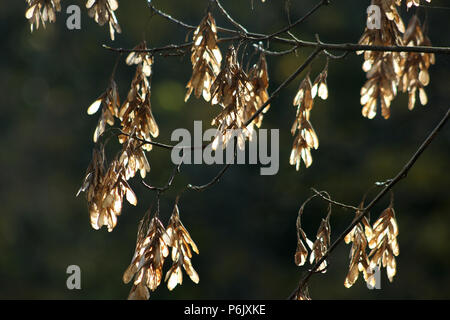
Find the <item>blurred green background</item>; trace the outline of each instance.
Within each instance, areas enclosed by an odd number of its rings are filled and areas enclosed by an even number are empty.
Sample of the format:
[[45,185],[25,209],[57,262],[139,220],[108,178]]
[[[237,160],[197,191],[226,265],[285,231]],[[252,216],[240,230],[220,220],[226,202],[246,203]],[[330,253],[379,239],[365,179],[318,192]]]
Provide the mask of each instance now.
[[[91,158],[92,136],[98,117],[86,115],[86,108],[105,90],[116,55],[102,48],[102,44],[131,49],[144,38],[151,47],[185,42],[186,31],[157,16],[152,17],[145,1],[121,1],[116,15],[123,30],[111,43],[107,28],[98,26],[87,14],[83,1],[64,0],[56,22],[31,34],[25,17],[26,1],[3,1],[0,5],[0,91],[1,97],[0,134],[2,138],[0,183],[0,299],[125,299],[130,289],[121,279],[134,251],[138,221],[155,199],[155,195],[141,186],[140,177],[130,181],[138,198],[137,208],[126,204],[113,233],[91,229],[85,198],[75,196]],[[297,110],[291,104],[301,77],[283,91],[264,118],[263,128],[280,128],[280,170],[276,176],[260,176],[258,165],[235,165],[216,186],[202,193],[188,192],[180,201],[181,219],[201,251],[191,261],[201,277],[196,286],[185,276],[183,285],[170,292],[162,284],[150,299],[283,299],[289,296],[305,268],[295,267],[296,232],[295,223],[298,208],[310,194],[310,187],[326,190],[338,201],[358,205],[362,195],[375,182],[394,177],[446,111],[450,100],[450,57],[440,55],[431,69],[431,82],[427,90],[430,104],[407,111],[407,95],[401,94],[393,101],[391,118],[386,121],[378,114],[374,121],[362,117],[359,91],[365,80],[361,56],[351,54],[343,60],[330,61],[328,82],[329,100],[316,100],[311,119],[320,140],[320,148],[312,153],[314,161],[311,167],[297,172],[288,162],[293,139],[289,131]],[[450,156],[450,129],[446,127],[415,165],[408,177],[395,187],[395,208],[400,229],[398,267],[394,283],[389,283],[383,268],[381,290],[368,290],[360,277],[352,288],[346,289],[343,284],[347,272],[350,247],[342,243],[332,256],[327,274],[314,276],[309,284],[312,299],[371,299],[450,298],[450,206],[448,167]],[[170,133],[177,127],[192,130],[194,119],[208,124],[219,109],[193,97],[184,104],[185,86],[191,74],[190,58],[186,57],[156,57],[152,84],[152,108],[161,132],[157,141],[170,143]],[[324,42],[357,42],[365,26],[365,9],[369,1],[339,0],[322,9],[293,31],[300,39],[313,40],[316,32]],[[270,33],[287,24],[286,5],[293,20],[305,14],[317,1],[252,1],[245,1],[222,1],[233,16],[251,31]],[[161,198],[161,220],[167,224],[177,192],[187,183],[204,184],[218,172],[220,166],[190,165],[175,179],[174,187]],[[205,12],[207,0],[179,1],[153,1],[157,7],[193,25],[198,24]],[[419,9],[420,18],[428,15],[430,39],[435,46],[450,46],[448,27],[450,9]],[[302,48],[296,55],[268,58],[271,92],[304,60],[311,50]],[[172,169],[169,151],[155,149],[147,155],[152,169],[145,181],[157,185],[165,183]],[[326,214],[326,204],[315,199],[306,209],[302,224],[310,238],[314,237],[321,218]],[[331,220],[333,241],[353,219],[353,213],[335,208]],[[117,71],[116,81],[122,98],[127,94],[134,71],[122,59]],[[66,7],[75,3],[82,7],[82,30],[69,31],[66,27]],[[82,272],[82,290],[66,289],[66,267],[72,264],[80,265]],[[325,60],[322,56],[313,63],[312,78],[323,68]],[[375,218],[388,204],[387,197],[370,213]],[[217,25],[231,27],[215,8]],[[415,11],[402,8],[401,13],[405,21]],[[432,0],[432,6],[446,6],[446,1]],[[270,49],[287,49],[271,42]],[[223,54],[227,45],[221,45]]]

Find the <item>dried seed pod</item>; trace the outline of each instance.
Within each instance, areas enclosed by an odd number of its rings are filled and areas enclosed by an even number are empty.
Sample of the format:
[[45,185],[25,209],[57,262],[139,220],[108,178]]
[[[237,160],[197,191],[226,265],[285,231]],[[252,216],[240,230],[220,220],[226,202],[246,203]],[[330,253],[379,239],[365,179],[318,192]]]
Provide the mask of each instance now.
[[373,232],[372,236],[368,240],[369,248],[373,250],[369,253],[370,266],[373,270],[376,266],[380,267],[381,265],[386,268],[389,281],[392,282],[396,272],[396,263],[395,256],[399,256],[399,246],[397,240],[398,232],[398,228],[393,207],[391,205],[383,211],[378,219],[374,224],[372,228]]
[[[147,78],[144,68],[143,61],[137,65],[136,72],[126,99],[121,108],[119,113],[119,117],[121,120],[122,130],[126,135],[119,135],[119,141],[122,143],[126,142],[132,133],[138,138],[148,141],[151,141],[151,137],[157,137],[159,134],[159,129],[154,118],[152,111],[150,99],[151,91],[150,82]],[[152,144],[145,144],[141,147],[146,151],[150,151],[152,148]]]
[[[397,88],[402,72],[401,68],[404,58],[404,54],[396,52],[386,52],[360,51],[356,54],[364,53],[364,60],[363,69],[366,73],[367,81],[361,89],[361,98],[360,102],[363,107],[362,112],[363,116],[371,119],[375,117],[377,110],[377,101],[380,100],[382,116],[387,120],[390,116],[390,105],[397,93]],[[383,46],[399,46],[403,45],[401,34],[406,31],[402,20],[397,11],[395,0],[372,0],[372,4],[380,7],[381,11],[381,29],[370,29],[366,28],[358,44],[366,45]]]
[[145,41],[143,41],[135,47],[132,49],[137,51],[133,51],[127,56],[126,60],[126,64],[129,65],[133,65],[133,64],[137,65],[142,64],[142,70],[146,77],[150,77],[152,72],[153,58],[153,56],[148,52],[144,52],[141,50],[146,50],[148,49]]
[[25,13],[25,16],[28,20],[30,24],[30,28],[31,32],[39,28],[41,22],[44,29],[47,21],[51,23],[56,22],[56,12],[60,12],[61,10],[60,0],[27,0],[28,7]]
[[[432,53],[414,53],[412,52],[407,54],[407,58],[403,61],[403,74],[400,81],[400,87],[403,92],[408,92],[409,100],[408,106],[409,110],[413,109],[415,105],[417,91],[419,91],[419,98],[422,105],[426,105],[428,100],[424,87],[429,84],[430,78],[428,70],[431,65],[435,63],[435,55]],[[403,38],[405,45],[410,46],[427,46],[432,44],[423,32],[418,18],[415,14],[411,19]]]
[[[247,115],[247,118],[250,118],[254,112],[255,112],[269,99],[268,88],[269,84],[269,80],[267,64],[264,53],[261,53],[258,63],[253,66],[249,72],[249,79],[253,86],[255,103],[254,106],[254,111],[248,108],[251,114]],[[255,122],[256,126],[260,127],[263,117],[261,113],[257,118]],[[263,113],[265,113],[270,107],[270,103],[264,108]]]
[[162,278],[162,270],[165,258],[169,255],[169,247],[170,240],[160,220],[155,216],[148,223],[148,213],[139,226],[136,247],[131,263],[124,273],[123,278],[124,283],[128,283],[134,278],[133,286],[128,299],[148,299],[150,295],[149,290],[154,291],[160,285]]
[[231,45],[226,56],[224,67],[220,72],[211,86],[211,102],[213,105],[218,104],[224,109],[212,121],[212,125],[218,126],[218,133],[211,147],[215,150],[221,141],[223,147],[225,148],[232,135],[231,130],[240,129],[240,135],[237,137],[239,148],[244,149],[244,144],[246,139],[251,139],[253,130],[253,124],[260,125],[262,120],[262,113],[244,128],[244,124],[251,118],[258,108],[258,101],[255,97],[255,88],[251,81],[239,65],[237,61],[235,48]]
[[92,227],[97,230],[103,226],[107,226],[109,233],[113,230],[117,223],[117,217],[121,214],[124,196],[128,202],[133,205],[137,205],[137,198],[125,178],[125,167],[116,158],[106,172],[100,188],[96,192],[93,202],[89,204],[90,217]]
[[176,203],[167,228],[167,233],[169,240],[169,245],[172,249],[171,258],[172,256],[173,265],[167,273],[165,279],[169,290],[173,290],[178,284],[182,285],[182,267],[191,279],[194,283],[199,283],[199,276],[193,267],[191,262],[192,254],[190,246],[195,253],[199,254],[198,248],[181,222],[179,215],[178,205]]
[[326,100],[328,97],[327,77],[328,73],[328,60],[327,63],[324,69],[317,77],[314,82],[311,90],[311,94],[313,99],[318,95],[322,100]]
[[220,67],[222,56],[217,44],[217,33],[215,21],[210,12],[205,16],[195,31],[193,37],[193,44],[191,48],[192,53],[191,58],[193,69],[192,75],[186,87],[188,89],[184,99],[187,101],[193,90],[196,97],[198,98],[203,95],[203,97],[206,101],[210,101],[211,96],[210,91],[211,86],[220,71]]
[[115,40],[115,32],[121,33],[121,29],[118,22],[114,12],[118,7],[118,0],[87,0],[86,7],[88,9],[88,13],[91,18],[94,18],[95,22],[102,26],[108,22],[110,35],[111,40]]
[[303,205],[298,215],[296,224],[297,230],[297,249],[295,255],[295,265],[300,266],[304,265],[307,260],[308,252],[308,248],[307,250],[308,246],[311,251],[313,247],[313,242],[307,238],[307,237],[301,226],[301,217],[303,210]]
[[[354,227],[351,232],[346,235],[344,241],[348,244],[352,241],[352,247],[350,253],[350,261],[349,270],[345,280],[344,285],[347,289],[355,283],[359,276],[359,272],[363,272],[364,279],[370,284],[373,279],[366,250],[367,246],[367,240],[365,231],[365,226],[369,225],[367,218],[363,217],[361,222]],[[356,216],[359,216],[360,212],[357,212]]]
[[[311,111],[314,103],[313,88],[308,74],[301,83],[293,102],[293,106],[297,106],[297,113],[291,131],[292,135],[299,131],[297,135],[294,139],[293,147],[291,151],[289,163],[296,166],[296,170],[299,171],[301,159],[303,161],[307,169],[312,163],[311,148],[317,149],[319,145],[319,141],[314,129],[309,120]],[[321,75],[318,75],[319,83],[322,81]]]
[[[330,244],[330,239],[331,227],[329,221],[330,214],[328,214],[326,218],[322,220],[317,233],[316,238],[313,244],[312,250],[310,256],[310,262],[311,264],[319,262],[327,252],[328,248]],[[327,266],[327,261],[323,260],[317,270],[325,274]]]
[[114,124],[114,118],[118,116],[118,109],[120,105],[119,95],[117,86],[114,80],[111,79],[108,87],[104,93],[96,100],[91,104],[87,110],[87,113],[90,115],[94,114],[101,108],[101,115],[98,122],[97,126],[94,132],[93,139],[94,142],[97,142],[99,138],[104,132],[106,128],[106,124],[113,126]]

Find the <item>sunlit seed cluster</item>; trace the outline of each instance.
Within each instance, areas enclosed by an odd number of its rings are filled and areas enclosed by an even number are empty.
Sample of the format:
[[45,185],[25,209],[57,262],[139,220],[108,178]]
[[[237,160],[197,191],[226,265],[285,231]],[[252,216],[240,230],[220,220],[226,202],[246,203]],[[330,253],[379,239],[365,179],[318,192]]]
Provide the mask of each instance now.
[[45,28],[47,22],[54,23],[56,20],[56,12],[61,11],[61,7],[60,0],[27,0],[28,7],[25,13],[25,16],[28,20],[30,24],[30,29],[33,33],[34,29],[38,29],[41,24]]
[[118,9],[118,0],[88,0],[86,4],[86,8],[88,9],[88,15],[92,18],[101,26],[108,23],[111,41],[115,39],[115,32],[121,33],[121,29],[119,25],[118,21],[115,15],[114,11]]
[[132,288],[128,298],[134,300],[147,300],[150,296],[150,291],[155,291],[160,284],[163,278],[163,265],[165,260],[169,254],[169,249],[171,249],[172,266],[166,274],[165,279],[168,289],[173,290],[178,284],[182,285],[182,267],[194,283],[199,283],[199,277],[197,273],[194,269],[191,262],[192,252],[199,253],[198,248],[183,225],[180,220],[178,205],[176,203],[170,221],[166,230],[156,214],[149,223],[149,212],[140,223],[135,252],[131,263],[124,273],[123,278],[124,283],[128,283],[134,279]]
[[[387,120],[390,116],[390,106],[399,89],[409,94],[409,109],[414,108],[417,89],[419,93],[419,97],[423,106],[427,103],[427,97],[424,88],[429,82],[428,67],[434,63],[434,54],[395,52],[367,51],[361,51],[357,54],[364,53],[364,60],[363,69],[366,73],[367,81],[361,89],[361,97],[360,102],[363,107],[362,112],[363,116],[371,119],[375,117],[377,112],[377,104],[380,103],[382,116]],[[373,0],[372,4],[379,6],[381,11],[381,29],[366,29],[359,42],[363,45],[384,46],[415,46],[420,45],[427,46],[432,45],[428,38],[424,36],[417,16],[413,16],[407,30],[397,10],[397,6],[401,5],[401,0]],[[413,1],[407,1],[407,7],[411,6]],[[414,1],[415,5],[419,5],[419,1]]]

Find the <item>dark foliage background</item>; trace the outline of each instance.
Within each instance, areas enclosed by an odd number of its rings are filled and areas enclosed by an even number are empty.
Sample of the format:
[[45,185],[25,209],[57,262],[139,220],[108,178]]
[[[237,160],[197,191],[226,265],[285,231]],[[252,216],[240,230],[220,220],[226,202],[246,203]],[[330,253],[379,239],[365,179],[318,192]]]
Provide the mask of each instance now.
[[[106,87],[116,56],[100,46],[104,43],[119,47],[131,48],[144,38],[151,47],[185,42],[186,31],[150,14],[145,1],[121,1],[117,15],[123,31],[112,44],[106,28],[99,28],[82,7],[82,30],[70,32],[65,25],[65,10],[70,3],[84,7],[84,1],[65,1],[56,23],[31,34],[25,17],[25,1],[3,1],[0,5],[0,91],[1,97],[0,134],[2,141],[0,152],[0,299],[124,299],[131,287],[122,283],[121,277],[133,254],[138,221],[154,200],[154,194],[142,188],[138,178],[131,181],[138,198],[138,207],[125,206],[114,233],[90,228],[85,199],[75,197],[91,157],[93,131],[99,118],[86,115],[86,109]],[[162,284],[151,299],[186,298],[257,298],[284,299],[291,293],[304,269],[296,267],[293,260],[296,247],[295,221],[298,208],[310,194],[309,188],[326,189],[336,200],[357,205],[363,193],[375,183],[394,176],[443,115],[450,101],[450,57],[437,56],[437,63],[431,70],[431,82],[427,90],[430,105],[408,112],[406,95],[401,94],[393,101],[391,118],[387,121],[378,116],[373,120],[362,118],[359,91],[364,82],[361,56],[350,54],[345,60],[331,61],[328,82],[330,95],[327,101],[316,101],[312,119],[321,144],[310,169],[297,171],[287,163],[293,140],[289,131],[296,112],[292,100],[301,78],[284,90],[264,118],[263,128],[280,128],[280,170],[276,176],[260,176],[258,165],[238,165],[229,170],[218,185],[202,193],[189,192],[180,202],[181,218],[201,252],[192,261],[202,280],[196,286],[188,279],[171,293]],[[450,298],[449,189],[450,130],[446,127],[414,167],[409,176],[395,187],[395,207],[400,230],[399,241],[398,274],[390,285],[383,269],[381,290],[368,290],[361,279],[348,290],[343,285],[348,266],[349,246],[343,245],[332,255],[328,274],[315,276],[310,282],[310,293],[314,299],[441,298]],[[210,121],[219,109],[193,97],[184,105],[185,86],[190,76],[191,67],[188,57],[157,57],[154,66],[152,99],[153,111],[161,131],[158,141],[168,142],[175,127],[193,129],[193,120]],[[294,31],[301,39],[312,40],[317,32],[325,42],[357,42],[365,26],[365,7],[370,1],[340,0],[321,10]],[[248,1],[223,1],[234,17],[252,31],[270,33],[287,24],[285,1],[268,0],[266,4],[254,0],[254,7]],[[187,183],[201,184],[210,180],[220,167],[191,165],[175,181],[175,188],[162,197],[161,218],[165,224],[170,216],[176,194]],[[196,26],[203,16],[208,1],[155,1],[158,7]],[[310,49],[302,49],[295,55],[268,59],[272,91],[309,55]],[[429,33],[434,46],[450,45],[448,29],[449,10],[428,9]],[[148,156],[152,169],[146,181],[155,184],[164,184],[171,171],[170,156],[167,151],[155,149]],[[314,236],[321,218],[326,212],[326,205],[317,200],[307,207],[303,222],[309,237]],[[336,208],[331,219],[333,239],[352,221],[353,213]],[[72,264],[80,265],[82,272],[82,290],[66,290],[66,267]],[[127,94],[134,71],[121,61],[116,78],[122,99]],[[291,19],[299,18],[317,1],[289,1]],[[322,57],[313,64],[312,77],[321,70],[325,61]],[[374,218],[388,205],[385,198],[371,213]],[[222,16],[216,11],[218,25],[227,25]],[[445,6],[447,1],[433,0],[432,5]],[[412,14],[403,8],[403,18]],[[283,49],[272,43],[272,49]]]

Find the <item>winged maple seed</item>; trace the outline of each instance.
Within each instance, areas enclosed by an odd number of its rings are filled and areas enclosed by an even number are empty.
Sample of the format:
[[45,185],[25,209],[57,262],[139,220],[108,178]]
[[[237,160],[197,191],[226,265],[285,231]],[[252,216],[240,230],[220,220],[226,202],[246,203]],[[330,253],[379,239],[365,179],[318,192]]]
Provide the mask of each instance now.
[[373,232],[370,237],[367,237],[371,251],[369,255],[370,263],[370,268],[373,269],[377,266],[380,267],[381,265],[386,268],[388,278],[391,283],[396,273],[396,263],[395,256],[399,256],[399,246],[397,240],[398,232],[398,228],[393,207],[390,206],[383,211],[377,221],[374,223],[372,228]]
[[118,109],[120,105],[119,95],[117,86],[114,80],[112,78],[108,87],[104,93],[96,100],[91,104],[87,110],[87,114],[91,115],[95,114],[101,107],[102,112],[93,136],[93,141],[97,142],[99,138],[104,132],[107,124],[113,127],[114,123],[114,117],[118,117]]
[[[368,245],[367,238],[372,236],[372,230],[366,217],[362,217],[362,223],[358,223],[352,230],[352,231],[345,236],[344,241],[348,244],[352,241],[352,247],[350,253],[350,262],[349,271],[346,277],[344,284],[345,287],[350,288],[357,280],[360,272],[362,272],[365,280],[371,287],[375,287],[375,278],[373,277],[374,273],[370,267],[370,262],[368,258],[366,250]],[[357,212],[357,217],[359,216],[360,212]]]
[[117,19],[114,12],[118,7],[118,0],[88,0],[86,4],[86,8],[88,9],[88,13],[90,17],[95,19],[94,20],[101,26],[108,22],[111,40],[115,40],[115,32],[121,33],[121,29]]
[[[432,53],[409,53],[403,63],[404,63],[403,68],[404,72],[401,78],[400,87],[403,92],[408,92],[409,98],[408,109],[413,110],[416,100],[417,89],[419,92],[419,98],[422,105],[426,105],[428,100],[424,87],[429,84],[430,78],[428,71],[430,65],[435,63],[435,55]],[[405,45],[410,46],[430,46],[431,43],[428,37],[424,35],[418,18],[415,14],[411,19],[403,38]]]
[[[150,61],[147,59],[143,59],[137,66],[136,72],[131,84],[131,89],[129,90],[127,98],[124,102],[120,110],[119,115],[120,121],[121,119],[122,131],[126,134],[119,135],[119,141],[123,143],[128,140],[128,139],[133,132],[138,139],[144,139],[147,141],[151,141],[151,136],[156,137],[159,135],[159,129],[152,113],[150,100],[151,90],[150,83],[147,78],[144,63],[146,64]],[[151,144],[145,144],[141,147],[145,150],[149,151],[153,148]]]
[[293,105],[297,107],[297,111],[296,118],[291,129],[292,136],[298,131],[299,131],[294,139],[293,148],[292,148],[289,161],[291,165],[295,165],[298,172],[300,166],[300,162],[302,159],[307,169],[312,163],[311,148],[317,149],[319,145],[318,138],[309,120],[310,112],[313,107],[312,85],[308,74],[301,83],[298,91],[293,101]]
[[223,107],[223,111],[213,119],[212,124],[218,127],[218,134],[213,143],[213,149],[216,149],[220,139],[224,148],[231,137],[232,129],[241,129],[241,133],[238,137],[238,146],[242,149],[247,138],[251,139],[253,130],[253,124],[260,125],[262,120],[262,115],[244,127],[245,122],[249,119],[258,108],[257,101],[255,98],[255,89],[248,77],[237,62],[236,51],[234,47],[230,46],[225,59],[225,65],[216,78],[211,87],[211,101],[213,105],[218,104]]
[[326,79],[327,81],[328,67],[328,60],[327,63],[323,71],[319,74],[315,80],[311,90],[311,94],[313,99],[318,95],[322,100],[326,100],[328,97],[328,89]]
[[[330,213],[329,213],[326,218],[322,220],[317,233],[315,242],[313,243],[312,250],[310,256],[310,264],[318,263],[327,252],[328,248],[330,244],[330,237],[331,229],[329,221]],[[325,273],[327,268],[327,262],[325,259],[320,265],[317,271],[320,272]]]
[[123,282],[128,283],[134,278],[133,286],[130,292],[128,299],[135,300],[147,300],[150,296],[149,290],[154,291],[160,285],[162,278],[164,260],[168,256],[170,240],[160,220],[155,216],[148,223],[148,213],[139,226],[136,247],[131,263],[123,275]]
[[51,23],[56,22],[56,12],[60,12],[61,10],[60,0],[27,0],[28,7],[25,13],[25,16],[28,20],[30,24],[30,28],[31,32],[39,28],[41,22],[44,28],[47,21]]
[[[363,106],[362,111],[363,116],[371,119],[375,117],[377,110],[377,100],[380,99],[382,116],[387,120],[390,115],[390,105],[397,93],[397,85],[402,73],[401,65],[405,55],[404,53],[390,52],[386,52],[364,51],[364,60],[363,69],[366,73],[367,81],[361,89],[361,98],[360,102]],[[358,44],[366,45],[383,46],[399,46],[403,45],[401,34],[405,32],[405,28],[403,22],[396,9],[396,0],[372,0],[372,4],[380,7],[381,11],[381,29],[366,29]],[[357,54],[363,53],[363,51],[358,51]]]
[[[173,263],[165,278],[169,290],[173,290],[178,284],[182,285],[182,266],[192,281],[197,284],[199,281],[199,277],[197,273],[194,269],[191,262],[192,255],[192,251],[199,254],[198,248],[192,239],[180,220],[179,213],[179,209],[176,203],[167,228],[167,234],[170,240],[169,245],[172,249],[171,255]],[[189,249],[189,245],[193,250]]]
[[311,251],[313,247],[313,242],[307,238],[307,237],[301,226],[301,216],[303,212],[303,206],[302,206],[299,213],[296,221],[297,235],[297,247],[295,255],[295,265],[300,266],[304,265],[307,260],[308,252],[307,246]]
[[193,90],[195,95],[198,99],[202,95],[205,100],[209,102],[211,97],[210,90],[212,84],[219,73],[222,57],[220,50],[217,45],[217,31],[215,21],[210,12],[208,12],[195,31],[193,37],[193,44],[191,48],[191,61],[193,68],[193,73],[186,87],[188,89],[185,98],[185,103],[189,98]]

